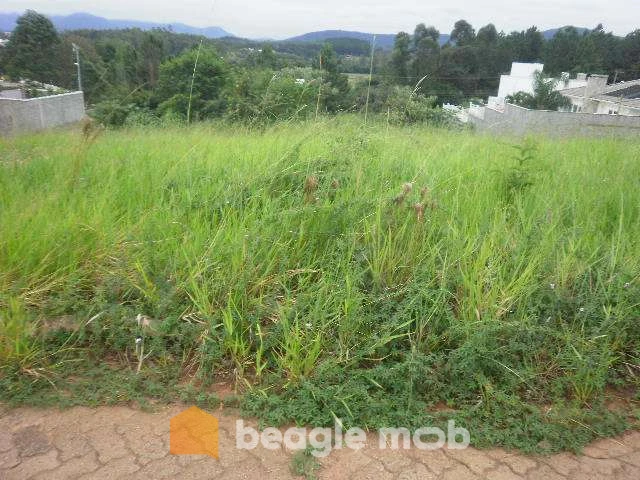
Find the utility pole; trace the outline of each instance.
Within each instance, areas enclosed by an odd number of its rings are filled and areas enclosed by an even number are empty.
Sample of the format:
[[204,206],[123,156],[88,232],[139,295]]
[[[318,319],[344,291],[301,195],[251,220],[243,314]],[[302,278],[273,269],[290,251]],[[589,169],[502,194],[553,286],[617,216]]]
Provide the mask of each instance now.
[[624,71],[616,69],[615,72],[614,81],[613,79],[613,84],[616,84],[617,82],[618,77],[620,73],[624,73]]
[[74,55],[75,53],[75,61],[74,65],[76,65],[77,69],[77,75],[78,91],[82,91],[81,67],[80,62],[80,48],[74,43],[72,44]]

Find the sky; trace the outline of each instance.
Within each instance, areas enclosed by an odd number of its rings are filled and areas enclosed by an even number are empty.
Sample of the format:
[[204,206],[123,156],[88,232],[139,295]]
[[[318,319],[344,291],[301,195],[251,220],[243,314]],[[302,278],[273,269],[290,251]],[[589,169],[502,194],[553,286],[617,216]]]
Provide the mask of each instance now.
[[20,12],[31,9],[47,14],[67,14],[77,12],[85,12],[109,18],[142,20],[163,23],[183,23],[194,26],[220,26],[235,35],[252,38],[284,38],[312,31],[330,29],[354,30],[377,33],[396,33],[402,30],[411,32],[418,22],[433,25],[443,33],[449,33],[455,21],[464,18],[477,28],[493,22],[500,31],[523,30],[534,24],[542,30],[569,24],[592,28],[601,22],[607,30],[622,36],[640,27],[640,0],[536,0],[527,2],[500,0],[445,0],[441,2],[429,2],[422,0],[157,0],[0,0],[0,12]]

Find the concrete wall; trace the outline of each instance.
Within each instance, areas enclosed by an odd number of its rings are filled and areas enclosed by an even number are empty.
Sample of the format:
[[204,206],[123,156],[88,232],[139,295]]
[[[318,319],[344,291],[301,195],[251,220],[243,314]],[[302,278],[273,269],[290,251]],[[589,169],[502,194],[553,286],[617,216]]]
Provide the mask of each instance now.
[[607,88],[608,80],[608,75],[590,75],[587,80],[587,84],[585,88],[585,92],[584,95],[589,98],[593,97],[595,95],[603,92]]
[[[556,90],[575,88],[582,87],[586,87],[587,81],[579,78],[575,78],[577,79],[569,79],[568,81],[564,82],[559,82],[556,86]],[[584,74],[578,74],[581,75],[586,75]]]
[[85,117],[84,101],[83,92],[74,92],[72,93],[22,100],[0,98],[0,135],[11,135],[20,133],[37,131],[80,121]]
[[0,98],[21,99],[25,98],[24,97],[23,91],[20,89],[7,89],[5,90],[1,90],[0,93]]
[[504,113],[488,108],[484,112],[484,119],[473,115],[469,115],[469,121],[474,124],[479,132],[483,132],[518,136],[535,135],[543,135],[565,137],[583,136],[590,137],[625,136],[640,136],[640,117],[633,117],[618,115],[603,115],[530,110],[507,103]]

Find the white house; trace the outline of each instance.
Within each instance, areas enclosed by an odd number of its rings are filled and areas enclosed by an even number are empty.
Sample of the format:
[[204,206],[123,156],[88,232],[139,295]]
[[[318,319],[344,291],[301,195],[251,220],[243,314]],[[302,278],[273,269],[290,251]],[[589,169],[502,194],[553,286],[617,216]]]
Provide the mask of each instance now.
[[538,63],[520,63],[514,62],[512,65],[510,75],[501,75],[499,88],[497,97],[503,98],[521,91],[533,94],[535,72],[543,72],[544,64]]
[[[502,111],[508,96],[513,95],[519,92],[534,93],[535,76],[537,72],[542,72],[544,68],[544,64],[538,63],[525,63],[513,62],[510,75],[501,75],[498,93],[497,97],[489,97],[488,102],[489,107]],[[556,79],[557,83],[556,90],[584,87],[587,83],[587,75],[583,73],[579,73],[575,79],[571,79],[569,73],[563,73],[560,79]]]
[[584,113],[617,115],[640,116],[640,80],[630,81],[607,85],[608,79],[606,75],[590,75],[585,86],[566,88],[559,91],[572,102],[571,111]]

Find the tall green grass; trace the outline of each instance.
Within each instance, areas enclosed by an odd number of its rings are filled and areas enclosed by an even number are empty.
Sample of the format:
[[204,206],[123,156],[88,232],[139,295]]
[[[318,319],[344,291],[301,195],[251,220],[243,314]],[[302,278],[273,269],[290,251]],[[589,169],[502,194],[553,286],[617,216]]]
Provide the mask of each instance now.
[[[0,146],[0,273],[1,363],[11,371],[28,375],[20,359],[32,355],[34,336],[43,348],[62,335],[55,328],[57,318],[74,318],[77,358],[136,364],[134,338],[142,336],[147,356],[140,375],[179,365],[182,373],[206,381],[232,377],[249,392],[243,407],[270,422],[331,423],[335,415],[361,427],[396,423],[419,425],[432,407],[444,402],[476,429],[478,440],[528,448],[545,439],[560,448],[582,443],[595,435],[611,433],[619,424],[602,413],[591,415],[605,400],[608,387],[637,388],[640,341],[640,140],[499,140],[462,132],[391,127],[347,117],[328,122],[279,126],[259,132],[215,124],[184,128],[105,131],[92,141],[75,132],[58,132],[5,140]],[[27,329],[14,312],[22,312],[38,322]],[[151,327],[139,326],[138,313],[152,318]]]

